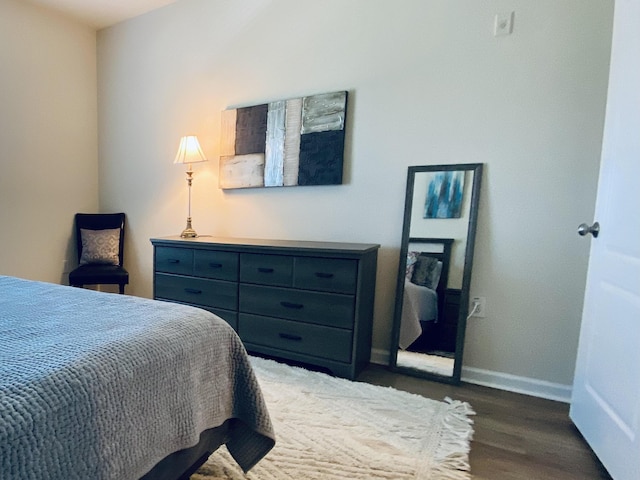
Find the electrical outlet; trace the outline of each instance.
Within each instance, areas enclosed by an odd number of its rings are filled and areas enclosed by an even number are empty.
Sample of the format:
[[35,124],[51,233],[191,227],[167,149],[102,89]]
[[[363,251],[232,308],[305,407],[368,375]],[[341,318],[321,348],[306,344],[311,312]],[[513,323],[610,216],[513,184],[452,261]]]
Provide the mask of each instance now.
[[472,298],[470,304],[469,311],[472,317],[485,318],[486,316],[486,297],[477,296]]

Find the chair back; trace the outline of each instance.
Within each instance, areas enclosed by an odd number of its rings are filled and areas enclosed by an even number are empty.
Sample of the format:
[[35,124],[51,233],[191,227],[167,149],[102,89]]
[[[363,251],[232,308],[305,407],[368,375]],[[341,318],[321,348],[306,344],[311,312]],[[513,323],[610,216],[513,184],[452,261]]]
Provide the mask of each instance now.
[[78,262],[80,261],[82,250],[82,242],[81,229],[97,230],[112,229],[120,228],[119,253],[119,265],[123,266],[123,257],[125,214],[123,213],[95,214],[77,213],[75,216],[75,226]]

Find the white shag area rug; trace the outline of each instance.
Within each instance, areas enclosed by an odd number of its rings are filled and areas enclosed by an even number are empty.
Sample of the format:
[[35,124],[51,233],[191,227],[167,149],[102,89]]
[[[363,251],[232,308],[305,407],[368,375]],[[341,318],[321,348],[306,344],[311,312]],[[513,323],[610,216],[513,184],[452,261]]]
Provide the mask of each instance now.
[[463,480],[470,479],[468,457],[473,429],[469,416],[474,414],[469,404],[449,399],[441,402],[390,388],[346,380],[256,357],[250,358],[265,398],[276,434],[276,446],[246,476],[232,459],[224,446],[214,453],[191,479],[196,480],[309,480],[382,479]]

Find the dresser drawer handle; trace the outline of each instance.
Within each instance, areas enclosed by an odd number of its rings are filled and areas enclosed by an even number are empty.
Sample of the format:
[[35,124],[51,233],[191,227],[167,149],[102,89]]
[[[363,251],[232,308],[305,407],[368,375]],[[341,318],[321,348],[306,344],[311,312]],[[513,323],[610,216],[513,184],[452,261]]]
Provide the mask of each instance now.
[[180,260],[178,259],[171,259],[171,258],[166,261],[171,264],[176,264],[180,263]]
[[209,263],[209,267],[212,268],[221,268],[224,266],[220,263],[216,263],[213,262]]
[[329,279],[334,277],[334,273],[316,272],[315,274],[317,278]]
[[192,294],[202,294],[202,290],[198,289],[190,288],[184,288],[185,292]]
[[274,269],[272,268],[264,267],[260,267],[256,269],[259,271],[257,272],[264,273],[273,273],[274,271]]
[[280,303],[283,307],[291,309],[302,309],[304,305],[302,304],[292,303],[284,301],[280,302]]
[[300,341],[302,341],[302,337],[298,335],[296,335],[285,333],[279,333],[279,337],[287,340]]

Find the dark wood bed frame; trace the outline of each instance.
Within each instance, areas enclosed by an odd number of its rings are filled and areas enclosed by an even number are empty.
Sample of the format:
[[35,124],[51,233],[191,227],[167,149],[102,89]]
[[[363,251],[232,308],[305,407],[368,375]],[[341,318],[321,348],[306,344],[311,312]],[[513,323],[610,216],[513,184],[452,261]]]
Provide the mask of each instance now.
[[208,458],[211,454],[227,441],[227,433],[229,425],[232,419],[226,421],[222,426],[204,431],[200,436],[200,440],[198,444],[192,447],[172,453],[156,464],[141,480],[188,480]]

